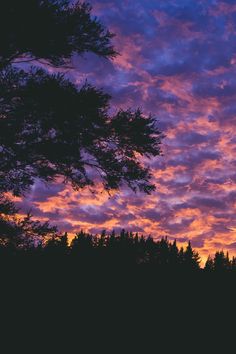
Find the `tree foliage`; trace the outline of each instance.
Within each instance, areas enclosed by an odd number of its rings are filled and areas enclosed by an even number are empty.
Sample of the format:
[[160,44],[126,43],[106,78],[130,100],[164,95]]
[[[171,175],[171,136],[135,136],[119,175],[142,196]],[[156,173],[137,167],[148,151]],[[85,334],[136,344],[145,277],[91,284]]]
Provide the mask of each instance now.
[[91,17],[91,5],[78,1],[73,3],[68,0],[13,0],[0,2],[0,41],[1,45],[0,62],[0,67],[4,67],[13,62],[24,61],[41,60],[57,66],[67,65],[70,61],[72,55],[90,52],[107,57],[113,57],[116,53],[109,40],[114,36],[96,19]]
[[145,118],[140,111],[120,111],[113,117],[109,117],[108,112],[110,96],[86,83],[79,90],[61,75],[49,75],[45,71],[32,69],[29,73],[13,68],[9,68],[0,73],[0,97],[1,102],[0,111],[0,144],[1,150],[0,173],[1,181],[0,188],[5,191],[12,191],[16,194],[20,194],[30,186],[36,178],[49,182],[62,175],[65,182],[71,182],[76,189],[93,184],[94,173],[89,175],[89,170],[96,169],[100,176],[106,189],[117,189],[125,181],[132,190],[139,189],[149,193],[155,187],[149,183],[150,173],[137,159],[137,155],[155,156],[159,154],[160,134],[155,127],[155,120],[151,117]]
[[[120,110],[116,115],[110,116],[110,96],[101,90],[86,83],[79,88],[61,74],[55,74],[53,68],[50,72],[46,69],[51,66],[58,70],[71,67],[72,59],[78,55],[88,52],[107,58],[111,58],[117,55],[111,41],[113,35],[91,13],[90,5],[79,1],[73,2],[66,0],[13,0],[1,2],[0,7],[0,174],[0,195],[10,192],[16,195],[23,195],[37,179],[49,182],[61,177],[65,183],[70,182],[75,189],[92,186],[99,177],[106,190],[117,189],[126,184],[134,191],[139,190],[149,193],[155,189],[151,179],[150,170],[141,163],[140,156],[152,157],[160,154],[161,134],[157,128],[153,116],[145,117],[140,110]],[[34,67],[23,66],[26,63],[33,63]],[[7,225],[2,218],[2,224]]]
[[44,239],[54,237],[57,235],[57,228],[54,226],[50,226],[49,222],[43,222],[43,223],[33,219],[31,214],[29,212],[25,217],[21,218],[17,215],[18,211],[10,200],[1,196],[0,199],[0,245],[9,248],[9,247],[15,251],[17,248],[25,250],[29,248],[37,246],[39,244],[41,244]]

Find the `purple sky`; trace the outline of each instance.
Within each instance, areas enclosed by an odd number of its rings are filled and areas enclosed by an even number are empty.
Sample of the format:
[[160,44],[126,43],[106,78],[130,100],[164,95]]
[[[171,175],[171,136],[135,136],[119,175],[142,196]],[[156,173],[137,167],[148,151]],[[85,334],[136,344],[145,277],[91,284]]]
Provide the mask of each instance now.
[[31,193],[24,201],[24,210],[32,209],[35,216],[42,219],[49,219],[63,230],[71,232],[82,229],[92,232],[99,232],[105,227],[107,230],[125,228],[156,236],[168,235],[182,243],[191,238],[193,247],[198,249],[203,257],[217,249],[230,250],[230,254],[236,254],[236,141],[235,133],[236,123],[236,0],[148,0],[92,0],[93,12],[116,36],[114,43],[120,54],[113,62],[90,55],[73,59],[75,69],[68,73],[71,79],[79,85],[86,79],[112,95],[113,109],[141,107],[146,115],[150,112],[156,116],[161,130],[166,134],[162,147],[164,155],[149,162],[153,169],[157,191],[150,196],[135,194],[126,189],[110,197],[98,187],[95,196],[87,189],[79,193],[73,192],[71,188],[56,184],[49,187],[36,183]]

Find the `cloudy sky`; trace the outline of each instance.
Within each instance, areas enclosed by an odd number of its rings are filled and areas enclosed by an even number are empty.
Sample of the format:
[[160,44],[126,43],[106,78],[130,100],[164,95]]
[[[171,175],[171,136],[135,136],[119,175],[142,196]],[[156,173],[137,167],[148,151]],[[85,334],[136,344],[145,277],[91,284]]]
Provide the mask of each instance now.
[[203,257],[217,249],[229,250],[231,254],[236,254],[236,96],[236,0],[92,0],[93,12],[116,36],[114,43],[120,55],[112,62],[90,55],[74,59],[74,69],[69,74],[70,78],[79,85],[86,79],[112,95],[112,109],[141,107],[145,114],[151,113],[157,117],[159,127],[166,135],[162,148],[164,155],[149,162],[152,168],[157,189],[151,196],[135,194],[125,188],[111,197],[98,186],[95,195],[87,189],[79,193],[58,183],[49,187],[36,183],[31,193],[24,201],[23,210],[31,209],[35,216],[42,219],[49,219],[61,229],[72,233],[76,230],[83,229],[94,233],[99,232],[104,228],[108,230],[124,228],[159,237],[166,234],[184,244],[188,238]]

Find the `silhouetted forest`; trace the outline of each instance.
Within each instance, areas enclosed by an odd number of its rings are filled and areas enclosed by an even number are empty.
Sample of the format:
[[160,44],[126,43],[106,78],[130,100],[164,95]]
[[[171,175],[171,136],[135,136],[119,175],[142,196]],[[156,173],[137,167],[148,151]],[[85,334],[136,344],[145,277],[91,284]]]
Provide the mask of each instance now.
[[[171,242],[166,238],[156,241],[150,237],[146,238],[123,230],[119,235],[102,233],[99,237],[81,231],[69,245],[67,235],[58,236],[57,229],[46,222],[35,221],[30,214],[22,218],[17,215],[19,211],[10,196],[24,196],[37,180],[45,183],[60,180],[71,185],[77,191],[85,186],[94,187],[99,179],[105,190],[117,190],[122,186],[149,194],[155,190],[150,168],[147,164],[144,165],[140,157],[144,157],[147,161],[161,154],[160,145],[164,136],[157,126],[156,117],[144,115],[140,109],[121,109],[111,116],[111,97],[101,89],[93,86],[86,81],[79,86],[72,82],[64,73],[72,68],[74,58],[88,52],[112,60],[117,54],[111,41],[114,35],[93,16],[91,6],[80,1],[58,0],[0,1],[0,196],[0,261],[16,259],[26,259],[33,264],[37,260],[45,262],[71,262],[76,266],[96,267],[100,266],[124,268],[136,266],[162,270],[199,272],[200,268],[200,258],[197,252],[192,249],[191,243],[184,249],[178,247],[176,241]],[[208,259],[204,268],[206,272],[232,270],[236,269],[236,261],[222,251]]]
[[67,261],[78,267],[93,268],[104,266],[108,268],[127,269],[131,267],[145,267],[162,272],[198,272],[202,271],[209,272],[213,272],[236,271],[236,257],[230,259],[228,254],[222,251],[216,252],[214,257],[208,257],[206,262],[204,268],[200,268],[200,255],[192,248],[190,240],[186,248],[178,247],[176,240],[170,242],[167,237],[155,241],[151,236],[147,237],[123,230],[118,235],[114,231],[108,235],[105,230],[99,235],[94,235],[80,231],[69,243],[67,233],[61,236],[54,235],[46,239],[36,240],[32,243],[17,245],[11,242],[1,244],[0,249],[0,259],[27,259],[33,262],[37,261],[62,263],[67,264]]

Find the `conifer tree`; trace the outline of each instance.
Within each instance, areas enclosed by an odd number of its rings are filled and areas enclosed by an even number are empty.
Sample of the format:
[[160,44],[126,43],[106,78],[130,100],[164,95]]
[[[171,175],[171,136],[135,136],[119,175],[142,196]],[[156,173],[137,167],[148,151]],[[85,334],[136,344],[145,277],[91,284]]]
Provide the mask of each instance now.
[[192,249],[191,242],[189,241],[186,249],[184,253],[184,264],[186,269],[191,270],[197,270],[201,267],[199,265],[200,261],[200,258],[198,253]]

